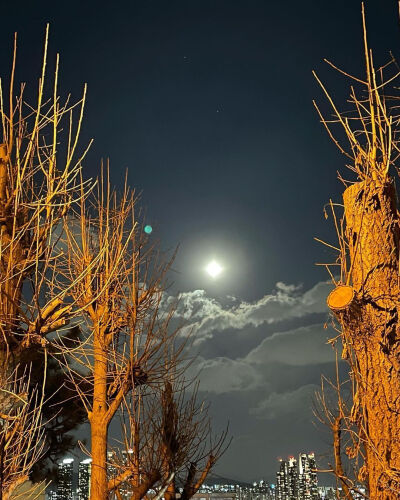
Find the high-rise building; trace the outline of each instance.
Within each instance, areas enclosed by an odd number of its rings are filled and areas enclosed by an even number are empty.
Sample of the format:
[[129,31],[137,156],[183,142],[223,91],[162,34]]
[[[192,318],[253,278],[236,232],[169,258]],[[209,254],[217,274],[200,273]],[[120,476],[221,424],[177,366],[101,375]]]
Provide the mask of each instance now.
[[65,458],[58,466],[58,476],[59,480],[57,492],[57,500],[71,500],[73,497],[72,483],[73,481],[73,465],[74,459],[70,458]]
[[304,454],[304,453],[299,455],[299,500],[319,500],[318,486],[318,482],[315,459],[314,453]]
[[276,500],[319,500],[320,496],[318,490],[318,481],[314,453],[308,454],[300,454],[298,462],[293,456],[289,457],[288,461],[280,460],[280,467],[277,473],[277,482],[275,490],[275,496]]
[[288,486],[287,499],[290,500],[298,500],[298,481],[297,462],[295,458],[291,456],[288,461],[287,473],[288,475],[287,482]]
[[92,459],[88,458],[80,462],[78,470],[78,491],[77,489],[78,496],[78,500],[89,500],[90,490],[91,466]]
[[288,461],[280,460],[280,468],[277,474],[277,483],[275,491],[276,499],[279,500],[298,500],[298,479],[297,462],[295,458],[291,456]]
[[280,460],[280,465],[278,473],[277,471],[276,484],[275,494],[276,496],[276,500],[286,500],[287,496],[287,491],[286,487],[287,481],[287,462],[282,460]]
[[310,471],[310,485],[311,499],[314,500],[319,500],[318,485],[317,469],[316,464],[315,457],[314,453],[309,453],[308,456]]
[[[131,462],[133,454],[133,450],[131,449],[124,450],[120,453],[116,453],[115,451],[111,451],[107,452],[107,469],[108,479],[111,480],[119,475],[120,472]],[[129,481],[125,481],[120,485],[119,490],[120,495],[123,500],[131,500],[133,492],[132,487]]]

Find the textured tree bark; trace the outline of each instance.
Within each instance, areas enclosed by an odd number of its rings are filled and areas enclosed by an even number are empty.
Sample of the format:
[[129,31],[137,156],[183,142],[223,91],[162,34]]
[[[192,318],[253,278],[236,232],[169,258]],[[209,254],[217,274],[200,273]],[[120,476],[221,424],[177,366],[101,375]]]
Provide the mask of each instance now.
[[91,423],[92,456],[91,479],[90,500],[106,500],[108,496],[107,470],[106,466],[107,454],[107,436],[108,432],[107,427],[102,419],[95,417]]
[[[351,348],[353,375],[357,384],[357,390],[353,403],[354,420],[364,443],[366,459],[360,475],[368,483],[370,498],[374,500],[392,500],[400,498],[400,364],[399,303],[399,230],[396,194],[393,182],[389,178],[385,184],[372,180],[355,183],[346,189],[343,196],[345,210],[346,236],[349,246],[351,284],[356,296],[340,311],[331,308],[342,324],[344,341]],[[357,307],[350,307],[355,300]]]
[[97,328],[94,334],[94,369],[93,410],[90,417],[91,435],[91,450],[92,454],[91,477],[90,500],[106,500],[108,496],[107,465],[107,451],[108,423],[106,416],[107,410],[107,360],[100,341],[101,336]]

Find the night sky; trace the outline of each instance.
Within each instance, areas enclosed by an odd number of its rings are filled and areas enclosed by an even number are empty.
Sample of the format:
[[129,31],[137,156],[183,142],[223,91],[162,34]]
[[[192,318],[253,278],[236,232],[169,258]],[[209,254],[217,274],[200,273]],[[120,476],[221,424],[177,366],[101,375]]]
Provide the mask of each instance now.
[[[312,103],[313,97],[327,109],[324,98],[310,71],[315,69],[342,105],[350,84],[321,61],[326,57],[346,70],[363,76],[360,0],[313,1],[229,0],[154,0],[122,2],[99,2],[3,2],[0,33],[1,75],[8,79],[14,30],[19,32],[18,80],[26,81],[35,90],[40,70],[43,36],[46,22],[50,22],[49,70],[54,66],[55,52],[61,52],[61,95],[69,91],[78,99],[84,82],[88,82],[88,97],[81,146],[94,136],[94,144],[85,162],[85,176],[96,176],[102,156],[110,159],[113,183],[122,186],[125,169],[129,168],[129,183],[142,193],[141,204],[146,211],[146,221],[153,226],[153,235],[166,250],[180,247],[173,269],[171,295],[182,294],[179,314],[196,327],[193,349],[199,354],[194,367],[201,370],[202,394],[210,400],[216,430],[222,429],[229,419],[233,443],[215,471],[225,477],[244,480],[274,479],[278,457],[310,450],[322,455],[329,450],[329,435],[313,423],[312,399],[322,373],[333,374],[334,352],[324,343],[331,333],[322,327],[328,316],[324,301],[330,288],[325,271],[313,265],[332,256],[313,240],[314,236],[336,243],[332,222],[323,218],[323,205],[331,198],[340,202],[341,185],[337,180],[337,170],[345,172],[343,156],[336,150],[320,124]],[[400,56],[400,36],[396,0],[366,0],[370,44],[374,48],[377,64],[387,61],[389,50]],[[214,258],[225,268],[215,281],[204,272],[205,265]]]

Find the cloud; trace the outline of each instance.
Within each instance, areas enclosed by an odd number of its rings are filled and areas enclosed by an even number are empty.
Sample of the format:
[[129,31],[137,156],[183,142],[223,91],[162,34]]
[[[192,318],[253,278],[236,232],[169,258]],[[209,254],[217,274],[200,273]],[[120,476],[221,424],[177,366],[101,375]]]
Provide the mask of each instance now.
[[294,418],[298,418],[307,413],[311,413],[311,411],[306,411],[311,409],[314,395],[319,388],[317,385],[309,384],[300,387],[294,391],[286,392],[280,394],[275,392],[271,393],[267,398],[263,400],[255,407],[249,410],[250,415],[254,415],[255,417],[270,420],[278,419],[283,416],[293,415]]
[[333,362],[335,358],[332,349],[326,342],[326,334],[322,324],[317,324],[282,332],[276,333],[262,341],[256,348],[251,350],[247,355],[241,358],[233,359],[223,356],[207,359],[199,356],[191,369],[200,373],[200,389],[206,392],[218,394],[241,391],[260,390],[266,391],[271,390],[271,384],[277,386],[278,381],[271,382],[271,376],[275,372],[276,377],[282,377],[287,380],[292,380],[291,373],[295,370],[300,373],[305,370],[310,371],[311,367]]
[[238,391],[245,391],[254,389],[258,387],[262,384],[266,385],[266,381],[264,380],[260,371],[255,368],[245,360],[235,360],[223,357],[219,357],[210,360],[198,359],[196,365],[195,369],[200,372],[200,390],[210,393],[220,394]]
[[[243,330],[246,326],[258,327],[264,324],[271,324],[295,318],[301,318],[311,314],[327,312],[325,299],[333,286],[328,282],[320,282],[310,289],[302,293],[300,287],[278,282],[274,291],[258,300],[253,302],[232,302],[234,298],[230,297],[227,304],[208,296],[204,290],[197,290],[181,293],[179,297],[179,302],[175,317],[189,322],[184,330],[193,329],[195,333],[195,343],[200,343],[213,336],[214,332],[219,332],[229,329]],[[174,298],[168,297],[167,302]]]
[[273,362],[277,362],[286,365],[300,366],[305,365],[326,363],[334,361],[332,349],[327,343],[327,335],[322,324],[314,324],[283,332],[275,333],[271,336],[265,339],[254,349],[246,356],[246,362],[256,364],[264,364]]

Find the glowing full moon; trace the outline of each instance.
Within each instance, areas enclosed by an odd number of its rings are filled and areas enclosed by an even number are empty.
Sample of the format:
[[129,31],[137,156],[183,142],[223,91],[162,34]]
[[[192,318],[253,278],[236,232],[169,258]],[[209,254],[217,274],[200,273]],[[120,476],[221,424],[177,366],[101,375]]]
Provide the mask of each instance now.
[[207,265],[205,269],[208,274],[213,278],[215,278],[221,273],[223,269],[217,262],[213,260]]

